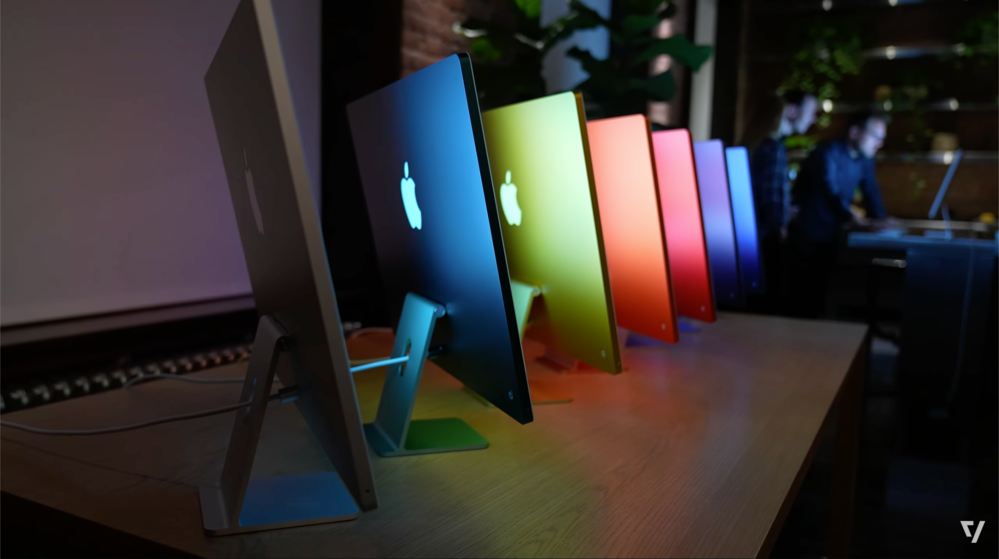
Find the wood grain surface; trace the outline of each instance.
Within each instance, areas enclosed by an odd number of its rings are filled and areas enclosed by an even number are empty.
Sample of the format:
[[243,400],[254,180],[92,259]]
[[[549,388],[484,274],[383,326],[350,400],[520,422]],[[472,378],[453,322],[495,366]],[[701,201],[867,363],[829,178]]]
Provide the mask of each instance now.
[[[572,404],[536,406],[534,423],[523,426],[468,395],[458,382],[432,364],[427,367],[414,418],[460,416],[491,441],[487,450],[393,458],[372,457],[380,506],[356,521],[210,539],[202,533],[197,487],[218,480],[233,414],[158,426],[140,431],[96,437],[48,437],[2,428],[2,492],[188,554],[207,556],[623,556],[744,557],[767,553],[810,458],[811,449],[866,338],[865,326],[723,313],[718,322],[684,334],[676,346],[626,349],[623,375],[613,376],[595,371],[556,373],[531,365],[531,376],[572,395]],[[86,428],[116,425],[233,403],[240,385],[208,385],[161,381],[5,415],[4,419],[50,428]],[[254,466],[254,476],[323,470],[331,467],[292,405],[271,405]],[[365,422],[375,416],[384,370],[358,373],[354,378]],[[391,336],[371,334],[347,342],[352,358],[376,357],[389,351]],[[242,364],[200,373],[209,376],[241,376]]]

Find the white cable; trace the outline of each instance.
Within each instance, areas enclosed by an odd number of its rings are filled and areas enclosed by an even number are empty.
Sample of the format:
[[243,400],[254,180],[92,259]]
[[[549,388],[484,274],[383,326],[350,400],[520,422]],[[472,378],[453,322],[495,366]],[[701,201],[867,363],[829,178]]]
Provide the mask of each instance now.
[[[212,384],[233,383],[243,383],[244,379],[231,378],[227,379],[193,377],[168,373],[155,373],[134,378],[125,383],[122,388],[128,388],[136,384],[158,379],[176,380],[188,382]],[[365,359],[353,359],[349,360],[352,373],[385,366],[406,362],[409,356],[397,357],[399,358],[384,357]]]
[[161,379],[178,380],[187,382],[213,384],[238,383],[243,383],[245,379],[231,379],[209,378],[190,377],[188,376],[169,373],[157,373],[155,374],[145,375],[134,378],[125,383],[122,388],[128,388],[136,384],[157,379]]

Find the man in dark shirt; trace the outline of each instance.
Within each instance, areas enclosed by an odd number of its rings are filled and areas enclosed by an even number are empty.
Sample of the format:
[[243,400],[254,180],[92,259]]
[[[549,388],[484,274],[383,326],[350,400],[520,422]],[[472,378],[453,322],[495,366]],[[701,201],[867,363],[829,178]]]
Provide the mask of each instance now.
[[750,166],[766,288],[766,295],[749,301],[750,309],[759,312],[779,312],[783,304],[786,280],[786,263],[784,243],[791,214],[791,199],[789,169],[784,139],[792,134],[804,134],[815,121],[818,102],[814,95],[798,90],[786,91],[781,97],[774,96],[763,99],[756,109],[745,139],[747,146],[751,151]]
[[803,164],[795,190],[797,204],[799,209],[795,232],[809,242],[834,242],[843,225],[860,222],[850,210],[855,191],[859,186],[867,212],[867,217],[878,221],[887,217],[875,176],[873,158],[882,145],[886,132],[886,120],[882,117],[870,114],[862,114],[851,120],[846,138],[820,144],[809,156]]
[[[792,286],[795,314],[815,318],[823,313],[827,287],[836,262],[836,248],[840,232],[845,225],[866,225],[869,219],[874,224],[884,222],[886,215],[874,171],[874,157],[882,145],[886,134],[887,120],[884,116],[866,113],[851,117],[846,137],[822,143],[808,157],[803,164],[794,191],[798,213],[790,228],[790,241],[794,265]],[[851,209],[851,203],[859,187],[867,214],[865,220],[855,216]]]
[[[761,237],[768,238],[783,238],[787,236],[787,228],[790,217],[790,183],[786,150],[784,143],[785,138],[793,134],[805,134],[815,120],[818,103],[814,95],[798,90],[787,91],[777,102],[781,113],[775,127],[769,130],[766,137],[760,139],[753,149],[750,163],[758,225]],[[769,119],[769,115],[759,115],[763,119]]]

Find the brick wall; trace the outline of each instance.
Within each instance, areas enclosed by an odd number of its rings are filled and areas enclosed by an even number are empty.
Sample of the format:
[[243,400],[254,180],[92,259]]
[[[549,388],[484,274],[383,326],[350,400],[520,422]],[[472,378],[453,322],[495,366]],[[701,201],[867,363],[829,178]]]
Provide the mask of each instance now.
[[470,16],[486,20],[492,16],[497,3],[490,0],[403,0],[402,63],[402,76],[408,75],[452,54],[467,51],[467,39],[454,33],[451,28],[453,23],[463,21]]

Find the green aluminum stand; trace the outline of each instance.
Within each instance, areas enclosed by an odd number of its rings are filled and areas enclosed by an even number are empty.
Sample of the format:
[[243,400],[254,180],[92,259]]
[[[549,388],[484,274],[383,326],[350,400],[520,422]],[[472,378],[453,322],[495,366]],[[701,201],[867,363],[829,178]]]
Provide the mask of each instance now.
[[420,420],[411,419],[417,392],[428,353],[432,335],[437,319],[444,316],[445,310],[443,306],[410,292],[405,300],[391,356],[395,358],[408,357],[405,362],[389,365],[375,422],[363,425],[368,442],[379,456],[386,457],[481,449],[488,448],[488,441],[461,419],[455,418]]
[[516,317],[521,338],[525,336],[527,326],[534,299],[541,295],[541,291],[538,287],[511,280],[511,288]]
[[[521,339],[525,336],[533,303],[542,293],[538,287],[511,280],[511,288],[518,326]],[[529,388],[533,405],[568,403],[572,401],[571,397],[556,390],[548,390],[537,383],[529,381]]]

